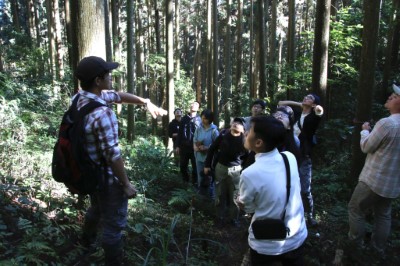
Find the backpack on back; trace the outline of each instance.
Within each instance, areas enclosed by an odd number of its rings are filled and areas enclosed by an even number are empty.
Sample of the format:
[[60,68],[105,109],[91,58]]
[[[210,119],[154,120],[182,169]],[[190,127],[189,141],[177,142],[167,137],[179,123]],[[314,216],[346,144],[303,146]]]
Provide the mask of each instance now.
[[76,194],[85,195],[94,192],[98,187],[100,183],[100,179],[106,170],[94,163],[87,152],[84,147],[85,143],[84,117],[96,108],[106,105],[96,101],[92,101],[85,105],[78,112],[77,107],[78,99],[80,95],[78,94],[74,99],[72,104],[68,110],[64,113],[61,124],[59,128],[59,133],[58,138],[53,150],[52,167],[52,177],[58,182],[64,183],[72,194]]

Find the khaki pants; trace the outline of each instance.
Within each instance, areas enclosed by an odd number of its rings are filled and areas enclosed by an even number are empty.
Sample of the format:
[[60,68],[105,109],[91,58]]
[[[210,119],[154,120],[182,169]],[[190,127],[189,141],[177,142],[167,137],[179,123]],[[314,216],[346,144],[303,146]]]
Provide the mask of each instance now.
[[238,209],[234,202],[235,193],[237,193],[239,186],[241,166],[228,167],[218,163],[215,170],[215,188],[216,198],[215,200],[217,216],[218,218],[222,218],[235,219],[238,213]]

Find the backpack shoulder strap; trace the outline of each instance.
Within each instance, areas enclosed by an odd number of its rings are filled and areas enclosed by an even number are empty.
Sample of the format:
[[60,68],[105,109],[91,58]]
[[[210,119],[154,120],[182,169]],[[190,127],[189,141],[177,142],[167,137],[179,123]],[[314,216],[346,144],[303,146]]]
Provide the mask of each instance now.
[[286,212],[286,208],[289,201],[290,194],[291,182],[291,178],[290,165],[287,157],[285,153],[283,152],[281,152],[281,157],[282,155],[285,164],[286,172],[286,178],[287,182],[286,187],[287,190],[286,203],[284,211],[282,218],[282,220],[284,219]]
[[98,107],[105,106],[107,106],[97,101],[90,101],[89,103],[84,106],[77,112],[78,114],[78,118],[82,117],[82,118],[88,114],[93,110]]

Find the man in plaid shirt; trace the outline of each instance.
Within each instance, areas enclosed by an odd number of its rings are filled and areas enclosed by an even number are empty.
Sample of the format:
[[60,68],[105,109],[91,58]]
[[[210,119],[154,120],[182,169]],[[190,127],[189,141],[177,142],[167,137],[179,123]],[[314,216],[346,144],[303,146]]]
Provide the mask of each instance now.
[[391,222],[391,202],[400,195],[400,173],[399,169],[400,157],[400,88],[393,84],[394,93],[390,95],[385,104],[385,108],[390,112],[390,116],[379,120],[372,131],[368,121],[362,125],[361,138],[361,149],[367,156],[363,169],[359,177],[359,181],[354,191],[348,206],[350,231],[349,229],[349,238],[354,241],[362,248],[365,232],[365,217],[368,210],[372,209],[374,214],[374,224],[371,242],[371,247],[383,257],[385,244],[390,232]]
[[151,103],[149,99],[145,99],[128,93],[113,91],[111,85],[111,71],[120,65],[114,62],[107,62],[98,57],[91,56],[80,60],[76,70],[76,75],[79,80],[82,89],[75,97],[79,96],[77,106],[78,110],[93,100],[107,105],[95,109],[85,117],[86,148],[91,159],[100,167],[104,168],[104,161],[107,175],[101,181],[100,189],[90,195],[91,204],[85,216],[85,222],[83,228],[83,241],[88,247],[96,239],[97,229],[100,219],[102,219],[103,231],[102,244],[105,254],[105,265],[120,265],[122,261],[122,231],[127,222],[127,207],[128,199],[136,196],[136,188],[129,181],[118,144],[118,122],[114,111],[107,106],[113,103],[126,103],[142,105],[147,105],[147,109],[155,119],[159,115],[165,115],[167,112]]

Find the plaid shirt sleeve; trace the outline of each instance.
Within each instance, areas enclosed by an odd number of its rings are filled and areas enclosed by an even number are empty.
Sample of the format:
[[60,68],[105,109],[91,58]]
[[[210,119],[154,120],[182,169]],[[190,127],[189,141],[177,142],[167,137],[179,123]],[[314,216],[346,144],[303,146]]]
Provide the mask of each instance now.
[[116,103],[121,103],[122,101],[120,97],[116,91],[112,90],[103,90],[101,93],[101,97],[107,104]]
[[383,124],[379,121],[374,128],[372,132],[370,132],[367,130],[362,130],[360,134],[361,134],[361,138],[360,142],[361,150],[365,153],[372,153],[377,150],[383,139],[387,134],[387,130],[381,125]]
[[93,134],[87,136],[88,143],[93,143],[96,145],[88,145],[89,152],[94,160],[99,162],[101,154],[103,156],[108,164],[120,158],[121,154],[120,150],[118,146],[118,123],[114,112],[110,108],[102,107],[97,109],[89,118],[93,120],[91,124]]

